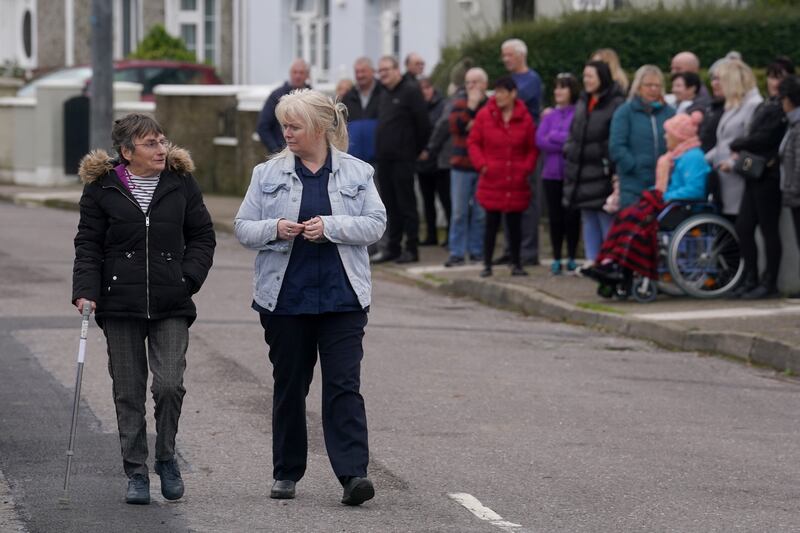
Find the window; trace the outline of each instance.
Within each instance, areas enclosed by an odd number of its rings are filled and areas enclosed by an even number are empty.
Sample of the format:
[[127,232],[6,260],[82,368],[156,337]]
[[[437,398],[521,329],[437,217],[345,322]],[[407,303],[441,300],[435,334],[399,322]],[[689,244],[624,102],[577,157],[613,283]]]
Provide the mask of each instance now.
[[219,59],[219,31],[218,27],[220,2],[216,0],[171,0],[166,16],[169,31],[174,35],[178,35],[185,43],[188,50],[194,53],[196,61],[215,65]]
[[399,5],[398,0],[384,0],[380,17],[381,35],[382,48],[381,55],[391,55],[397,57],[400,55],[400,39],[401,25]]
[[294,57],[301,57],[310,65],[312,78],[316,81],[328,81],[330,61],[330,0],[292,0],[291,20],[293,29]]
[[115,0],[113,7],[114,43],[114,47],[113,54],[115,59],[122,59],[134,52],[142,38],[142,0]]

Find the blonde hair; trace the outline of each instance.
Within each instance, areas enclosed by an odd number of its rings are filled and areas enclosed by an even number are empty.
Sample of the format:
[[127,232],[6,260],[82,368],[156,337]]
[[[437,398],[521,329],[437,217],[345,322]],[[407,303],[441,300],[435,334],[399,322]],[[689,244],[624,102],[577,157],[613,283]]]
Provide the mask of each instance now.
[[745,63],[738,59],[727,59],[717,66],[714,73],[719,79],[721,88],[725,98],[725,109],[732,109],[740,106],[747,94],[757,86],[755,77],[750,67]]
[[661,85],[661,96],[664,97],[664,75],[660,68],[654,65],[647,64],[642,66],[636,71],[629,95],[627,100],[631,100],[639,95],[639,90],[644,78],[647,76],[653,76],[657,77]]
[[[275,111],[276,117],[281,124],[285,123],[289,117],[300,122],[305,128],[318,132],[324,132],[328,144],[341,151],[347,151],[349,143],[347,127],[347,109],[343,103],[337,102],[319,91],[308,89],[297,89],[281,97]],[[287,148],[278,155],[283,155],[287,152]]]
[[593,60],[600,60],[608,65],[612,75],[612,79],[619,85],[623,92],[627,93],[629,86],[629,81],[626,73],[622,67],[618,55],[615,50],[608,48],[602,48],[595,51],[590,58]]

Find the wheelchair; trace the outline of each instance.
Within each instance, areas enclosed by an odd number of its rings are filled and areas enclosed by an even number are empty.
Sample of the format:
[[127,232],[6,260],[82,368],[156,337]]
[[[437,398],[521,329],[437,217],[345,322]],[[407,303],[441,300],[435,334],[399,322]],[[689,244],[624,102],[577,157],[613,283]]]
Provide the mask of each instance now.
[[743,274],[744,263],[741,257],[739,241],[732,223],[718,213],[718,209],[713,203],[692,201],[675,201],[668,204],[658,215],[658,254],[657,281],[627,270],[622,280],[614,284],[601,284],[598,288],[598,294],[603,297],[624,300],[630,297],[639,302],[645,303],[654,301],[660,292],[673,296],[686,295],[697,298],[706,299],[722,297],[737,286]]

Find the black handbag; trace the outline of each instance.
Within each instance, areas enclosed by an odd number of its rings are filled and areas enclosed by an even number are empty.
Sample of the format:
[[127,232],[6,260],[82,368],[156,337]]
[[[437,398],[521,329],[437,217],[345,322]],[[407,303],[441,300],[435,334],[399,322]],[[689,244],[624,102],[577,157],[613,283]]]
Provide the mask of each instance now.
[[746,151],[741,151],[734,165],[733,170],[740,175],[749,180],[759,180],[765,177],[765,171],[768,166],[771,166],[772,161],[768,162],[766,158]]

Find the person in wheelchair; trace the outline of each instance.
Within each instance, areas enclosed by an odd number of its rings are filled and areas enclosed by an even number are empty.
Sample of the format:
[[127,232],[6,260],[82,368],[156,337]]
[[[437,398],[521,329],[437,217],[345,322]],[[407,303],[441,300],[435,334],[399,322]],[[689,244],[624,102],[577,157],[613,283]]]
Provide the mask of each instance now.
[[655,186],[643,192],[639,202],[620,211],[616,216],[593,267],[585,270],[586,275],[604,285],[614,285],[631,278],[634,273],[656,280],[658,252],[657,239],[659,213],[672,201],[701,201],[706,199],[707,180],[711,168],[705,161],[698,136],[698,128],[703,116],[698,110],[690,114],[679,114],[667,120],[664,124],[667,152],[657,160]]

